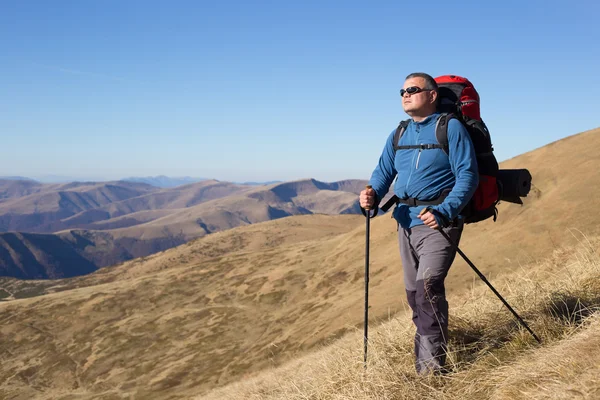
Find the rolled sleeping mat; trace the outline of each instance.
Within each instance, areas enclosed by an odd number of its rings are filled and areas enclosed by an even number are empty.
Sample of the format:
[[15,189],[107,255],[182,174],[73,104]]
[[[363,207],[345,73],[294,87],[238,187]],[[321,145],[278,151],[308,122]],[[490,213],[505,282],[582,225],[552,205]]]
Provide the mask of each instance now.
[[531,183],[532,177],[530,173],[527,169],[500,169],[498,172],[497,179],[500,184],[500,193],[499,200],[519,204],[523,204],[521,197],[527,197],[528,194],[531,188]]

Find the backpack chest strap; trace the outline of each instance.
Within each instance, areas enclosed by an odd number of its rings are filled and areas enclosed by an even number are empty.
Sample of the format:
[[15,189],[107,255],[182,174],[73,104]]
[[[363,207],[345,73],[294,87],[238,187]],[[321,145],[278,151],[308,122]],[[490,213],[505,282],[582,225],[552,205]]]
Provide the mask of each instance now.
[[400,140],[408,127],[410,120],[405,120],[401,121],[395,132],[393,140],[394,150],[405,150],[416,149],[420,150],[441,149],[448,155],[448,137],[447,139],[448,121],[455,117],[451,114],[442,113],[436,122],[435,131],[436,139],[439,144],[428,144],[406,145],[399,145]]
[[438,144],[421,144],[419,145],[403,145],[395,146],[395,150],[400,150],[417,149],[422,150],[441,149],[445,149],[445,146]]

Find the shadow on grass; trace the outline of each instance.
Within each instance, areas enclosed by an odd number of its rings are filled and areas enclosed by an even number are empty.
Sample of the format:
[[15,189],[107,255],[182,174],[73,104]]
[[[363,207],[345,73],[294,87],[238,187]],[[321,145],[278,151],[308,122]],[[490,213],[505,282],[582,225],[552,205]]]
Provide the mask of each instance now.
[[[473,363],[479,358],[486,353],[492,352],[497,355],[501,353],[509,342],[524,344],[523,338],[529,335],[516,319],[506,309],[506,316],[495,318],[488,315],[485,322],[480,320],[473,323],[464,320],[460,321],[449,329],[449,349],[456,367]],[[556,292],[551,294],[548,301],[539,308],[539,314],[533,313],[521,314],[522,319],[534,330],[533,322],[542,320],[551,321],[554,332],[551,336],[564,332],[566,329],[579,326],[590,316],[594,313],[600,311],[600,291],[587,291],[580,293]],[[524,331],[526,336],[520,336]]]
[[578,326],[589,316],[600,309],[600,293],[587,293],[576,295],[571,293],[558,292],[551,294],[551,300],[543,310],[545,314],[565,325]]
[[492,329],[481,326],[460,326],[449,329],[449,349],[452,353],[453,363],[457,367],[467,364],[471,364],[484,354],[501,348],[507,343],[514,339],[515,334],[513,321],[506,321],[506,322]]

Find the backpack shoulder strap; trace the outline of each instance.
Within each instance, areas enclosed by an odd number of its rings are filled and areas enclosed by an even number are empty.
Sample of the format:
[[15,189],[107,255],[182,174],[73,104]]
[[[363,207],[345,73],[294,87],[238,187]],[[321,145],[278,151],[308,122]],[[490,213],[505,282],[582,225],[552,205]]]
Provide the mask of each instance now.
[[409,123],[409,120],[404,120],[400,122],[398,127],[395,132],[393,140],[394,150],[398,150],[399,146],[399,142],[407,127]]
[[442,149],[448,155],[448,144],[447,133],[448,123],[450,119],[455,118],[452,114],[442,114],[436,123],[436,138],[439,144],[403,145],[399,145],[400,140],[407,128],[410,120],[405,120],[401,121],[394,135],[393,143],[394,143],[394,151],[400,150],[415,149],[423,150],[436,149]]
[[448,149],[449,149],[448,138],[448,127],[449,121],[456,117],[450,113],[442,113],[438,119],[435,130],[436,138],[438,142],[442,147],[442,149],[447,155],[449,154]]
[[478,155],[483,155],[488,156],[492,155],[494,151],[489,131],[486,125],[482,120],[478,120],[473,119],[466,121],[465,126],[469,132],[477,132],[477,135],[475,137],[471,136],[475,150]]

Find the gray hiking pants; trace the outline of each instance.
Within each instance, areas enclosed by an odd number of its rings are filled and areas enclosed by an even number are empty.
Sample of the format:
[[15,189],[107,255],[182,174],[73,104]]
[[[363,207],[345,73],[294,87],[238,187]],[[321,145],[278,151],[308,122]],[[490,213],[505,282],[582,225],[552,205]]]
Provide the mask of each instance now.
[[[414,340],[415,362],[417,373],[422,374],[443,372],[445,363],[447,347],[448,327],[448,304],[446,300],[444,281],[455,257],[456,252],[441,233],[424,225],[420,225],[408,229],[398,228],[399,243],[404,275],[404,281],[408,302],[412,310],[412,319],[416,327],[416,332]],[[459,225],[443,229],[458,246],[463,228],[462,221]]]

